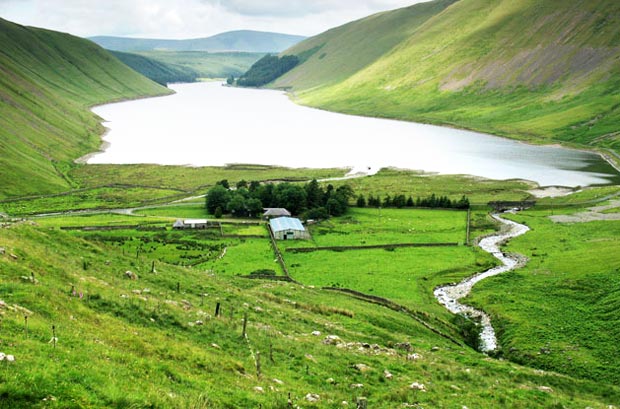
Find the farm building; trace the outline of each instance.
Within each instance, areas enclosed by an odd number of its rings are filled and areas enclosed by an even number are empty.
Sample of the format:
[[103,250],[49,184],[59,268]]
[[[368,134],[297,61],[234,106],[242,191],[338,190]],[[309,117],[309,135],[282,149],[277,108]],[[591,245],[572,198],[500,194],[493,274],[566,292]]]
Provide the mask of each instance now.
[[263,208],[264,212],[263,217],[264,219],[268,219],[280,217],[289,217],[292,215],[291,214],[287,209],[283,208]]
[[269,220],[270,226],[276,240],[310,239],[309,234],[304,227],[299,219],[288,217],[280,217]]
[[208,225],[208,221],[205,219],[187,219],[185,220],[177,219],[173,225],[173,229],[206,229]]

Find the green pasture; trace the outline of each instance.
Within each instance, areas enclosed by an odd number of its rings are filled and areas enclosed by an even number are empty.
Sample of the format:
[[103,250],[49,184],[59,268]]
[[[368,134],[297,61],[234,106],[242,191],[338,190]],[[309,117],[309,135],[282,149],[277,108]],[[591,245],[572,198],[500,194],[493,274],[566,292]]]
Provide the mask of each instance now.
[[620,221],[612,221],[565,224],[552,223],[548,218],[549,211],[530,210],[510,217],[531,227],[532,231],[510,242],[506,250],[528,256],[528,264],[522,269],[486,280],[475,287],[470,301],[490,312],[495,322],[504,355],[512,360],[536,367],[617,384],[620,380],[619,362],[613,358],[619,355],[618,342],[620,323],[617,312],[620,303]]
[[464,243],[466,239],[467,211],[448,210],[400,209],[351,208],[346,216],[332,219],[309,226],[313,244],[320,247],[331,246],[355,246],[409,243]]

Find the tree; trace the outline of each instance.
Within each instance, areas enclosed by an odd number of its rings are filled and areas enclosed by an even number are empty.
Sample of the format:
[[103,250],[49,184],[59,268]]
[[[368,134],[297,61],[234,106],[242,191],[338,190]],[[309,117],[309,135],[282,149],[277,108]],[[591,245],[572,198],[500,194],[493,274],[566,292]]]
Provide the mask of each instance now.
[[214,214],[216,209],[219,207],[221,209],[226,209],[230,198],[230,191],[226,188],[218,184],[212,188],[207,192],[206,201],[206,207],[209,214]]
[[234,76],[233,75],[229,75],[226,82],[227,82],[228,85],[233,85],[235,80]]
[[293,214],[299,214],[307,208],[306,197],[306,192],[303,187],[289,183],[284,183],[277,185],[274,189],[274,197],[276,205],[275,207],[282,207],[288,209]]
[[247,182],[244,180],[240,180],[236,185],[237,189],[243,188],[247,188],[248,186]]
[[263,207],[262,203],[259,199],[255,198],[251,198],[246,201],[246,206],[248,214],[248,216],[253,217],[259,217],[263,212]]
[[222,208],[220,207],[218,207],[215,209],[214,216],[216,219],[220,219],[222,217],[223,213]]
[[320,186],[316,179],[314,179],[305,186],[306,195],[307,199],[307,207],[310,209],[319,207],[323,206],[324,202],[324,196],[325,194],[323,190]]
[[357,207],[363,208],[366,207],[366,200],[364,196],[363,195],[359,195],[357,199]]
[[231,188],[230,187],[229,183],[227,179],[224,179],[217,182],[216,181],[216,185],[219,185],[227,189]]
[[397,208],[401,208],[405,206],[407,201],[406,200],[405,196],[401,194],[402,195],[397,195],[393,198],[392,203],[393,206]]
[[227,205],[226,210],[230,213],[235,217],[245,217],[248,213],[244,196],[237,193],[232,196]]

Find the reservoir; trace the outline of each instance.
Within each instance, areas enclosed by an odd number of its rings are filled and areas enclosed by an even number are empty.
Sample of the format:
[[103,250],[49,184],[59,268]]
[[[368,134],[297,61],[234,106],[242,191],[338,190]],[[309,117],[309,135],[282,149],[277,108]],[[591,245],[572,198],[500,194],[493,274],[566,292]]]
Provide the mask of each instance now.
[[283,92],[226,87],[217,82],[170,85],[175,95],[103,105],[92,110],[103,118],[110,131],[104,136],[105,150],[92,156],[87,163],[124,164],[146,163],[167,165],[220,166],[237,163],[319,168],[348,167],[354,171],[373,172],[383,167],[392,167],[444,174],[466,174],[495,179],[524,179],[536,182],[542,186],[583,186],[618,182],[618,172],[597,154],[552,146],[537,146],[469,131],[401,121],[343,115],[296,105]]

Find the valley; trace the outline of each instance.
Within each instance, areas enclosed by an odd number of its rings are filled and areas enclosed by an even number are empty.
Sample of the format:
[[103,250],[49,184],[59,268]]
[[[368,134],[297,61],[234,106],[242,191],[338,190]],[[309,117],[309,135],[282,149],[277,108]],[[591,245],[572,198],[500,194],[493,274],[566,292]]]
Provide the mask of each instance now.
[[[178,42],[151,43],[123,61],[88,39],[0,20],[0,408],[160,407],[165,408],[438,408],[619,408],[620,237],[617,130],[618,6],[613,2],[438,0],[372,15],[304,39],[296,35],[278,56],[295,55],[299,64],[266,86],[289,94],[210,83],[163,85],[172,76],[239,77],[265,52],[228,54],[153,50]],[[512,268],[459,292],[458,302],[484,314],[453,314],[436,299],[438,291],[500,267],[500,260],[518,260]],[[303,223],[305,240],[293,240],[293,231],[277,237],[271,224],[255,211],[257,205],[280,212],[284,202]],[[523,229],[494,248],[489,242],[508,235],[508,223]],[[228,50],[236,39],[254,36],[242,30],[219,44]],[[187,115],[172,125],[155,121],[177,112]],[[129,61],[152,70],[151,81],[131,68]],[[164,104],[184,99],[185,90],[197,98],[183,104]],[[500,223],[494,213],[515,206],[521,210],[502,214]],[[112,145],[96,156],[102,137]],[[107,116],[114,105],[127,118]],[[261,13],[267,3],[255,4],[252,13]],[[496,338],[488,342],[489,320]],[[117,38],[126,48],[137,45]],[[444,125],[452,129],[407,122]],[[126,107],[143,106],[142,113]]]

